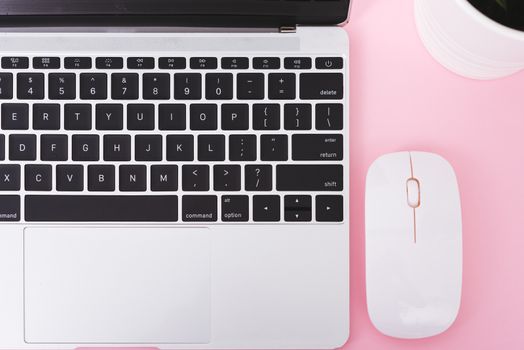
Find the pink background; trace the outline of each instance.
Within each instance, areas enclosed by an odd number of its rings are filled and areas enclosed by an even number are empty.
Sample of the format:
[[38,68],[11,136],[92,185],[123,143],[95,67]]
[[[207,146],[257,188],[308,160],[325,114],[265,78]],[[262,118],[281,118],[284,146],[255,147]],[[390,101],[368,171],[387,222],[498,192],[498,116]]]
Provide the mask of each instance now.
[[[505,79],[486,82],[469,80],[450,73],[431,58],[418,38],[413,17],[413,0],[355,0],[348,29],[351,42],[351,203],[351,337],[343,349],[360,350],[428,349],[449,350],[524,349],[524,189],[524,72]],[[429,339],[412,341],[399,340],[383,336],[373,328],[366,311],[364,248],[364,189],[367,169],[374,159],[383,154],[403,150],[420,150],[438,153],[448,159],[455,168],[461,189],[463,211],[464,257],[464,277],[462,306],[457,321],[447,332]]]
[[[447,350],[524,349],[524,72],[501,80],[485,82],[465,79],[451,73],[437,63],[425,50],[417,35],[413,14],[413,0],[355,0],[348,29],[351,43],[351,220],[351,338],[344,348],[355,350],[432,349]],[[385,337],[374,329],[367,315],[365,292],[364,235],[364,193],[367,168],[381,154],[404,150],[422,150],[441,154],[454,166],[460,185],[463,210],[464,264],[463,296],[461,310],[455,324],[444,334],[426,340],[404,341]]]

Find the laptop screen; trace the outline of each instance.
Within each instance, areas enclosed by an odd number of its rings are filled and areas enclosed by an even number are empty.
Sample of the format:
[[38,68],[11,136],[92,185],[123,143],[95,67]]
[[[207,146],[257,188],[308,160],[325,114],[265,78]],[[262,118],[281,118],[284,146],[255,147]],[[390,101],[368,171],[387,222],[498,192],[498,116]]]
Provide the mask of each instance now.
[[259,26],[277,24],[282,25],[305,24],[339,24],[346,20],[348,13],[350,0],[198,0],[0,0],[0,25],[13,23],[12,17],[28,20],[51,16],[60,17],[66,21],[73,18],[80,19],[80,24],[88,24],[83,22],[96,17],[104,17],[108,24],[121,23],[137,21],[144,24],[197,25]]

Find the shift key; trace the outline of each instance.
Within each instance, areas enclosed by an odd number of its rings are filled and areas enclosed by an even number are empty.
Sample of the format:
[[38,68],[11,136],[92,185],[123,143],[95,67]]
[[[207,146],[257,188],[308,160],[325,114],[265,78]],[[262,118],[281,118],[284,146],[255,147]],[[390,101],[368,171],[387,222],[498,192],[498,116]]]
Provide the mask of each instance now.
[[343,191],[343,165],[277,165],[276,169],[277,173],[277,191]]
[[343,74],[339,73],[304,73],[300,75],[300,98],[303,100],[339,100],[343,99],[344,94]]
[[343,135],[339,134],[316,134],[312,135],[302,134],[297,134],[292,136],[292,159],[300,161],[313,161],[317,160],[324,161],[334,161],[343,160]]

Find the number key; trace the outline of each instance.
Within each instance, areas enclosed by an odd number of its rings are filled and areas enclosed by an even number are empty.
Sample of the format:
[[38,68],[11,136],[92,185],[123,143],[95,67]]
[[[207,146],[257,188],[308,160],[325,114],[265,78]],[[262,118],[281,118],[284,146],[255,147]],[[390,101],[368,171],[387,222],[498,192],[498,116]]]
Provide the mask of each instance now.
[[170,75],[167,73],[161,73],[157,74],[152,73],[148,74],[143,74],[143,98],[147,100],[164,100],[170,98]]
[[55,100],[70,100],[76,98],[76,75],[73,73],[50,73],[49,76],[49,98]]
[[44,99],[44,74],[40,73],[19,73],[17,76],[17,93],[18,99],[24,99],[22,100],[31,99]]
[[231,100],[233,97],[233,75],[229,73],[224,73],[220,74],[206,74],[206,99],[211,100],[217,100],[221,99],[226,100]]
[[128,100],[138,99],[138,93],[139,87],[138,78],[138,74],[134,73],[126,74],[115,74],[117,73],[111,75],[111,91],[112,99],[119,100],[130,99]]
[[0,76],[0,99],[12,99],[13,97],[13,77],[12,73],[1,73]]
[[104,73],[82,73],[80,76],[80,95],[81,99],[107,99],[107,75]]
[[175,85],[174,87],[175,91],[175,99],[182,100],[197,100],[201,99],[202,95],[202,79],[201,74],[197,73],[178,73],[174,75]]

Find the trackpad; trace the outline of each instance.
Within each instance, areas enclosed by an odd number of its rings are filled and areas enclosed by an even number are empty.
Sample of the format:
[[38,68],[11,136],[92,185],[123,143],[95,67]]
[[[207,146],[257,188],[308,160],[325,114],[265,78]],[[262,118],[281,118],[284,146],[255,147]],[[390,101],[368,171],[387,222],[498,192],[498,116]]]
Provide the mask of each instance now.
[[210,251],[209,228],[86,228],[57,227],[51,228],[25,228],[24,233],[25,323],[25,341],[29,343],[143,343],[147,344],[168,343],[210,343]]

